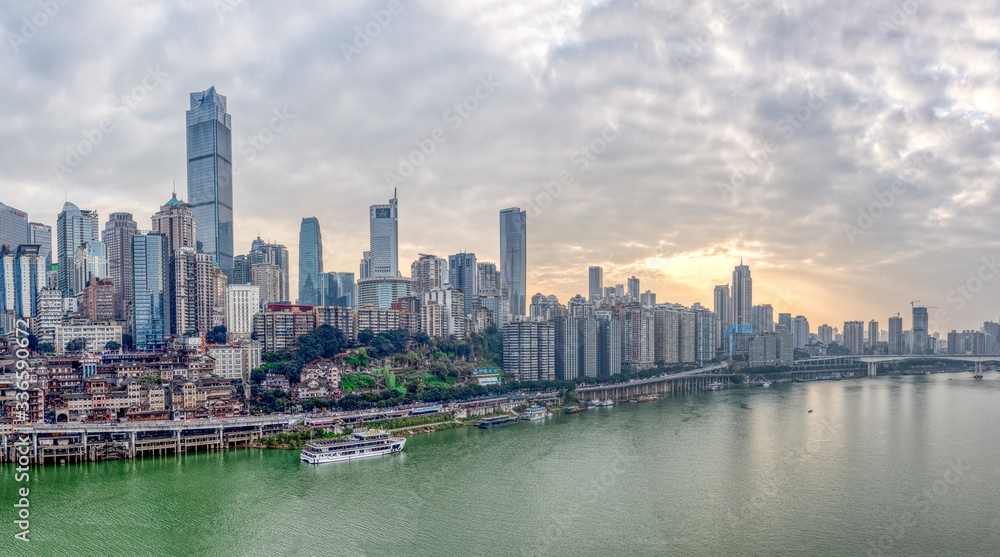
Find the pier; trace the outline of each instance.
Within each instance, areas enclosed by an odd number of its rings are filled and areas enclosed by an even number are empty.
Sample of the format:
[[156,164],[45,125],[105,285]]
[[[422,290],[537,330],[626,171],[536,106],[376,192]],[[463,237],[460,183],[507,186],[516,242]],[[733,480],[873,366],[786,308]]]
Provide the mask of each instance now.
[[297,419],[286,417],[255,417],[206,420],[166,421],[123,423],[40,424],[19,426],[16,431],[2,434],[2,447],[0,462],[17,462],[19,455],[27,456],[31,464],[64,464],[110,460],[128,459],[250,446],[271,433],[285,429]]

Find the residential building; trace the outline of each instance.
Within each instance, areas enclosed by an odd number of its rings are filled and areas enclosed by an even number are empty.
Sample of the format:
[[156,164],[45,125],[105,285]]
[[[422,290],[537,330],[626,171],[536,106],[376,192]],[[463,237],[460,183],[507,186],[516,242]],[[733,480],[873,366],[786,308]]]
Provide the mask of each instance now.
[[59,280],[59,287],[64,297],[72,297],[80,293],[74,286],[77,279],[76,263],[77,249],[82,244],[98,240],[98,216],[97,211],[81,210],[74,204],[66,202],[58,216],[57,225],[57,252]]
[[913,354],[924,354],[928,353],[928,313],[926,307],[912,307],[912,340],[913,338],[912,351]]
[[892,355],[900,355],[905,353],[903,347],[903,337],[902,318],[897,315],[888,318],[888,352]]
[[418,254],[418,260],[414,261],[411,265],[412,295],[421,300],[424,293],[443,288],[448,281],[449,276],[448,261],[443,258],[430,254]]
[[589,279],[588,298],[592,303],[603,296],[603,268],[599,266],[591,266],[589,269]]
[[507,375],[518,381],[549,381],[555,379],[555,332],[553,323],[547,323],[524,321],[513,321],[503,328],[503,352],[504,370]]
[[390,309],[386,309],[370,306],[362,306],[354,310],[353,315],[354,321],[352,325],[354,336],[354,340],[357,340],[357,333],[365,330],[369,330],[376,334],[388,332],[394,330],[399,329],[399,315],[398,311]]
[[864,354],[864,323],[861,321],[848,321],[844,323],[843,334],[843,346],[852,354]]
[[475,253],[462,253],[449,256],[448,266],[449,272],[449,281],[452,288],[461,290],[464,294],[464,303],[463,316],[472,315],[479,306],[477,278],[478,278],[478,269]]
[[86,351],[93,352],[103,351],[107,343],[112,341],[121,344],[122,340],[122,327],[117,325],[96,324],[92,325],[59,325],[55,327],[54,336],[55,349],[59,352],[67,351],[67,345],[74,340],[81,339],[86,340]]
[[114,316],[116,320],[123,321],[128,319],[133,300],[132,258],[132,237],[138,233],[137,224],[131,213],[123,212],[111,213],[104,229],[101,234],[101,239],[107,250],[108,275],[113,285]]
[[115,290],[112,279],[99,279],[92,277],[82,294],[79,307],[81,316],[91,323],[110,323],[115,320]]
[[260,298],[260,287],[250,284],[235,284],[226,286],[226,320],[227,334],[230,339],[243,338],[249,338],[253,330],[253,316],[261,310]]
[[221,379],[249,382],[252,370],[261,366],[262,348],[260,342],[250,341],[220,345],[211,345],[207,347],[208,354],[215,362],[215,375]]

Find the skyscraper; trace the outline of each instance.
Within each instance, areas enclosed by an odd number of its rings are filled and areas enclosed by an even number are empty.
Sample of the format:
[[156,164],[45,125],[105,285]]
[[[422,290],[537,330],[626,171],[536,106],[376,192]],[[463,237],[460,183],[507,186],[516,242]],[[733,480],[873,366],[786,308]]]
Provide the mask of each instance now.
[[0,247],[0,313],[11,312],[17,317],[36,317],[36,308],[39,293],[45,288],[45,259],[40,254],[39,245],[21,244],[15,248],[3,243]]
[[394,190],[394,197],[386,204],[378,204],[370,206],[370,277],[399,277],[398,268],[398,203]]
[[715,285],[714,290],[714,303],[713,307],[716,318],[717,328],[716,338],[719,344],[716,348],[729,348],[723,345],[723,331],[728,331],[729,327],[732,323],[731,318],[732,303],[730,295],[729,285]]
[[123,320],[127,318],[127,308],[131,307],[133,299],[132,260],[132,243],[131,239],[137,232],[137,224],[130,213],[124,212],[111,213],[102,233],[101,238],[107,249],[108,257],[108,274],[112,281],[114,294],[114,317],[118,320]]
[[879,342],[879,327],[878,322],[873,319],[869,321],[868,326],[868,344],[873,350],[876,349]]
[[5,244],[9,246],[11,250],[16,250],[18,245],[29,243],[27,213],[1,203],[0,204],[0,247]]
[[[283,245],[279,244],[267,243],[258,236],[251,244],[251,249],[246,258],[246,262],[242,264],[241,273],[246,273],[248,282],[253,284],[253,266],[261,264],[275,265],[274,276],[274,285],[279,289],[273,292],[275,299],[270,303],[282,302],[291,303],[289,277],[290,266],[288,249]],[[262,292],[262,302],[268,297]]]
[[899,355],[903,354],[903,339],[902,318],[897,315],[889,317],[888,322],[888,351],[890,355]]
[[197,247],[199,252],[213,254],[217,263],[228,277],[232,278],[234,249],[233,244],[232,140],[231,135],[231,117],[226,110],[226,97],[216,93],[214,86],[205,91],[190,93],[190,110],[186,112],[188,200],[192,206],[197,225]]
[[926,354],[928,351],[928,313],[926,307],[912,307],[912,322],[913,340],[912,353],[917,354]]
[[732,276],[732,299],[733,311],[731,316],[732,322],[736,327],[732,346],[736,353],[744,353],[748,351],[750,338],[752,330],[752,281],[749,266],[743,264],[741,259],[741,264],[735,267]]
[[28,244],[39,245],[39,250],[40,256],[46,260],[47,267],[51,267],[52,261],[51,255],[52,247],[52,230],[50,226],[44,224],[31,222],[33,223],[28,223]]
[[413,282],[413,288],[412,292],[414,296],[422,299],[423,294],[435,290],[443,288],[448,279],[448,262],[443,258],[430,254],[418,254],[418,259],[411,264],[411,278]]
[[134,325],[134,342],[137,350],[148,351],[160,350],[163,346],[166,327],[165,296],[167,292],[167,239],[163,234],[149,233],[132,236],[133,287],[134,303],[133,315]]
[[844,323],[843,336],[843,347],[847,349],[850,354],[862,354],[864,351],[864,323],[861,321],[848,321]]
[[356,307],[356,291],[355,274],[351,272],[329,272],[324,274],[324,286],[325,290],[324,303],[327,306],[349,307]]
[[464,291],[464,315],[472,315],[479,306],[477,279],[478,272],[476,256],[474,253],[462,253],[449,256],[449,281],[452,287]]
[[81,244],[77,247],[74,258],[74,276],[71,284],[75,295],[82,293],[92,278],[103,279],[107,277],[107,255],[106,246],[101,241],[93,240]]
[[500,214],[500,264],[501,286],[509,286],[509,313],[516,317],[526,315],[526,212],[516,207],[502,210]]
[[627,295],[634,300],[639,300],[640,291],[640,280],[634,276],[631,276],[627,281]]
[[66,202],[57,219],[57,253],[59,280],[58,286],[65,298],[81,293],[74,291],[74,281],[77,274],[75,268],[75,261],[77,249],[83,243],[98,240],[98,216],[96,211],[81,210],[74,204]]
[[323,253],[322,240],[320,225],[316,217],[303,218],[300,226],[299,251],[298,303],[305,305],[324,305]]
[[591,266],[589,269],[589,278],[588,299],[592,302],[603,295],[603,268],[599,266]]

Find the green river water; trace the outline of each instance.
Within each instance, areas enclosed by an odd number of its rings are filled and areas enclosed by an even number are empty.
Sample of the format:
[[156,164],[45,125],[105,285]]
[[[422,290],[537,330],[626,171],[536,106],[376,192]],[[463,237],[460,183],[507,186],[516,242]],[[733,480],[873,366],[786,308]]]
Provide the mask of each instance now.
[[297,451],[242,450],[33,469],[30,485],[30,543],[14,540],[14,467],[0,468],[3,527],[0,555],[443,555],[1000,555],[1000,372],[976,382],[970,372],[746,387],[668,397],[663,401],[618,406],[493,430],[466,428],[408,438],[404,453],[372,459],[315,466],[299,463]]

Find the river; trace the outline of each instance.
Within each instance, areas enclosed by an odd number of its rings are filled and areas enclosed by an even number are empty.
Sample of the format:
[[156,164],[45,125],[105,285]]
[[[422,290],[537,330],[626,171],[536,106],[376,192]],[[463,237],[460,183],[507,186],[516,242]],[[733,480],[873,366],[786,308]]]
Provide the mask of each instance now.
[[2,467],[3,555],[872,555],[997,555],[1000,537],[1000,372],[975,381],[970,372],[746,387],[673,396],[661,401],[618,406],[493,430],[466,428],[410,437],[403,453],[369,460],[313,466],[299,463],[297,452],[251,449],[32,469],[30,543],[13,540],[14,467]]

